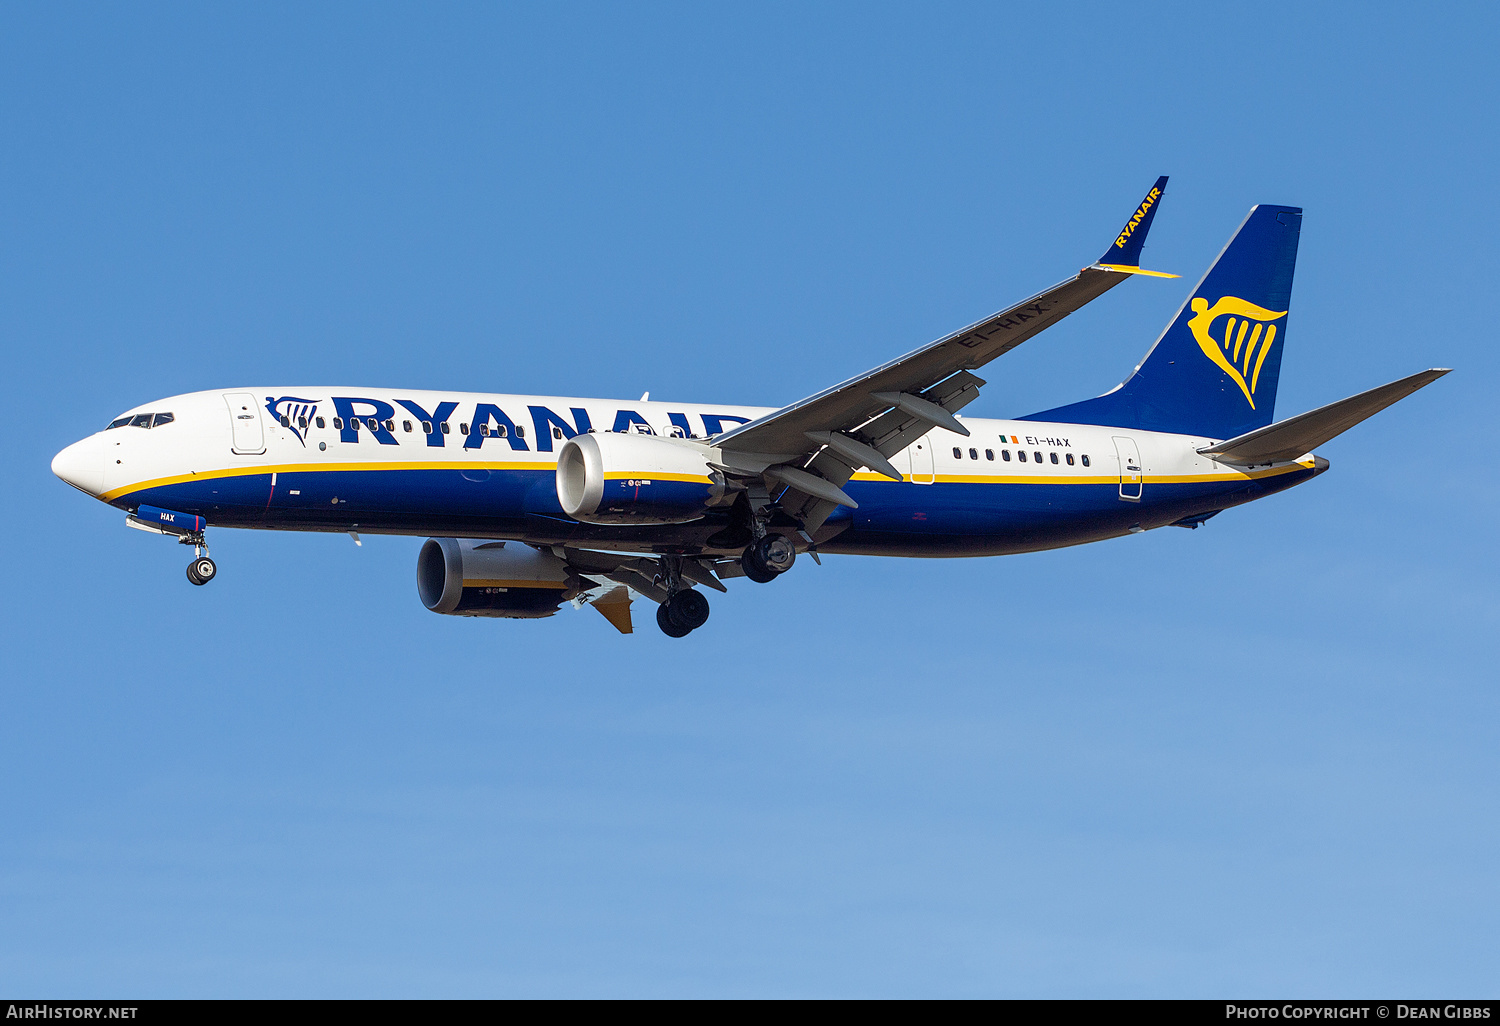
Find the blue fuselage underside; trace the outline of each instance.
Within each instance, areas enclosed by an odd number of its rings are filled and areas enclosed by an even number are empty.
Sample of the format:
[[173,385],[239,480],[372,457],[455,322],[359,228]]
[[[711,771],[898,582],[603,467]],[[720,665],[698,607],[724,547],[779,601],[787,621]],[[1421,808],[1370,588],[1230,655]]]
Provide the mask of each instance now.
[[[168,484],[117,496],[111,504],[126,510],[143,503],[205,517],[214,527],[519,539],[536,544],[635,548],[715,549],[705,540],[728,525],[727,512],[711,510],[703,520],[681,525],[604,527],[570,521],[559,507],[552,469],[471,471],[444,469],[399,469],[285,472],[250,474]],[[1145,482],[1140,501],[1124,501],[1115,483],[910,483],[851,481],[845,489],[860,505],[856,510],[841,507],[818,534],[821,552],[918,556],[998,555],[1072,545],[1159,526],[1248,502],[1305,481],[1323,469],[1294,467],[1273,476],[1179,483]]]

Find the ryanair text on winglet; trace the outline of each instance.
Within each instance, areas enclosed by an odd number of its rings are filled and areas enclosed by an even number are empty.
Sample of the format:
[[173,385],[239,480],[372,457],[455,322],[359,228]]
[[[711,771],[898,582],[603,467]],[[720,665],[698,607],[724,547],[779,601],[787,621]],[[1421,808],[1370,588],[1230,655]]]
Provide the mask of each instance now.
[[1161,190],[1153,186],[1141,205],[1124,228],[1114,244],[1119,248],[1123,248],[1133,232],[1161,194]]

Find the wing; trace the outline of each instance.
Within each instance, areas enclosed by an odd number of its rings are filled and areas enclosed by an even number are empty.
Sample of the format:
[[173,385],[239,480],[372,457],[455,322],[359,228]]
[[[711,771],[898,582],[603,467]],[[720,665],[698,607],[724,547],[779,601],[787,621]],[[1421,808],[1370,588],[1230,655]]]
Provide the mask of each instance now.
[[1138,257],[1166,184],[1165,175],[1156,182],[1100,261],[1042,293],[890,362],[716,437],[711,443],[724,451],[727,473],[763,475],[772,491],[781,491],[780,508],[812,532],[840,505],[856,505],[840,488],[862,466],[900,480],[888,459],[936,426],[967,435],[969,431],[951,415],[977,397],[984,380],[971,373],[1107,292],[1132,274],[1176,277],[1140,269]]

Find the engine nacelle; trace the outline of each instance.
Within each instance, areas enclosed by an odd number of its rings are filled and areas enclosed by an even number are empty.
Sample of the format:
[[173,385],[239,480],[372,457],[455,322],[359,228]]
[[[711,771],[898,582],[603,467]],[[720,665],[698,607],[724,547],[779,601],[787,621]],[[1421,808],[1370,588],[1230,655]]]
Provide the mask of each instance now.
[[710,466],[710,450],[702,446],[658,436],[625,433],[581,434],[567,441],[559,453],[556,474],[556,490],[564,513],[576,520],[596,524],[683,524],[703,517],[707,509],[734,500],[723,474]]
[[419,595],[425,607],[434,612],[453,615],[516,618],[538,618],[553,615],[563,602],[585,591],[590,585],[572,572],[564,561],[554,555],[520,543],[432,537],[425,542],[418,556],[417,581]]

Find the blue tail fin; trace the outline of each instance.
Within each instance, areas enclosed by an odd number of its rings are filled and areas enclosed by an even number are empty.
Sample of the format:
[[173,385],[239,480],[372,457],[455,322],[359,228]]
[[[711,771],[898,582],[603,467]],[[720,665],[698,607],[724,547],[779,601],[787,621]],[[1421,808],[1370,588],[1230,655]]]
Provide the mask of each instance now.
[[1261,205],[1254,208],[1133,375],[1113,391],[1095,398],[1019,419],[1103,425],[1222,438],[1232,437],[1272,423],[1302,215],[1300,208]]

